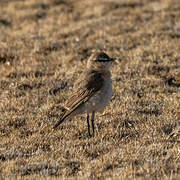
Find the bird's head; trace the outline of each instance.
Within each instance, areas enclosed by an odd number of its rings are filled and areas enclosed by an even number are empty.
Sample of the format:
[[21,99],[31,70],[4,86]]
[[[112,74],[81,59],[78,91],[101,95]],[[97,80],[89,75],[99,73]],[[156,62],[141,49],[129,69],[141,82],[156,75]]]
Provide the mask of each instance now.
[[114,59],[109,57],[106,53],[102,52],[96,52],[92,54],[88,60],[87,65],[88,68],[99,69],[109,69],[109,68],[111,64],[114,60]]

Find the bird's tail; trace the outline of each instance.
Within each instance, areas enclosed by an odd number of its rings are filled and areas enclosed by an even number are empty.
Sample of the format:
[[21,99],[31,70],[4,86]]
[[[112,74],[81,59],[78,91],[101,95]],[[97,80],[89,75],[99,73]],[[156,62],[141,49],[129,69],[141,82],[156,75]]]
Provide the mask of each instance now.
[[68,118],[70,117],[71,113],[68,112],[68,110],[64,110],[64,112],[62,114],[60,119],[59,120],[53,127],[54,130],[62,123]]

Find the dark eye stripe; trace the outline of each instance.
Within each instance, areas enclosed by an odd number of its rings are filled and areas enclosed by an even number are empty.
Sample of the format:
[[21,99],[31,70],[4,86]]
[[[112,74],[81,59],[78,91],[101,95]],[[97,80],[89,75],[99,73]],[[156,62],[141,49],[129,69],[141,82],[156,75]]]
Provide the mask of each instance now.
[[98,59],[102,59],[100,58],[105,59],[109,59],[109,56],[104,53],[100,53],[98,56]]
[[107,62],[112,60],[96,60],[99,62]]
[[107,59],[99,59],[96,61],[100,62],[104,62],[113,61],[113,59],[111,58]]

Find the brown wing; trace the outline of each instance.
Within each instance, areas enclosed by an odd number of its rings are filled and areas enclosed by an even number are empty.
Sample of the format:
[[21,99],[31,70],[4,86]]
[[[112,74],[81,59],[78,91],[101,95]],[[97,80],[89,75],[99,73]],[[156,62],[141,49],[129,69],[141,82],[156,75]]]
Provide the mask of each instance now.
[[104,80],[102,74],[96,71],[89,71],[83,76],[87,79],[82,79],[82,82],[81,79],[77,85],[78,87],[76,90],[67,102],[66,105],[67,110],[63,115],[61,119],[57,123],[54,127],[55,128],[60,124],[72,113],[82,104],[86,102],[104,86]]
[[90,71],[92,72],[88,72],[86,78],[88,79],[85,79],[78,83],[79,84],[75,85],[80,87],[76,88],[76,92],[74,92],[70,99],[69,98],[66,104],[66,107],[69,109],[73,110],[75,107],[75,110],[78,106],[87,101],[97,92],[103,87],[104,83],[103,77],[102,77],[101,73],[100,73],[96,71]]

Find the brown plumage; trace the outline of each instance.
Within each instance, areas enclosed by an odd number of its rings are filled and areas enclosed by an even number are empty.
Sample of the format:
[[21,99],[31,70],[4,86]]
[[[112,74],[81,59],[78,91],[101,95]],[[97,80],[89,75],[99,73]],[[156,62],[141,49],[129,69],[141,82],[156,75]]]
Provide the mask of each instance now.
[[74,88],[75,90],[71,97],[67,100],[65,107],[65,110],[61,116],[60,120],[55,124],[54,129],[55,129],[65,120],[78,114],[79,114],[87,113],[88,133],[90,137],[91,135],[90,131],[89,118],[89,114],[92,113],[92,124],[93,136],[94,134],[94,116],[96,111],[100,111],[103,110],[108,103],[110,99],[112,94],[111,79],[111,75],[109,71],[109,66],[111,62],[113,59],[106,55],[106,54],[102,52],[100,53],[96,53],[92,55],[89,59],[87,64],[87,68],[75,84]]

